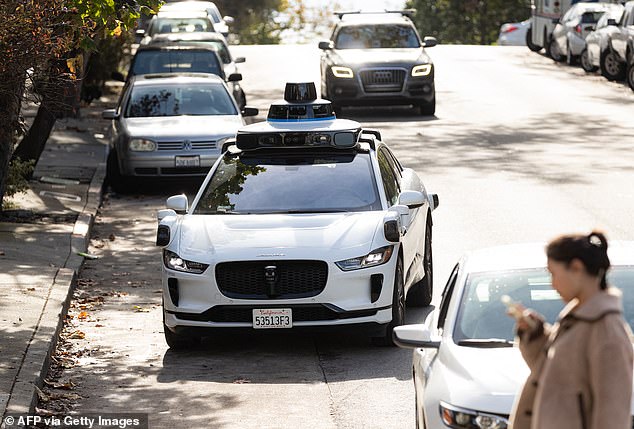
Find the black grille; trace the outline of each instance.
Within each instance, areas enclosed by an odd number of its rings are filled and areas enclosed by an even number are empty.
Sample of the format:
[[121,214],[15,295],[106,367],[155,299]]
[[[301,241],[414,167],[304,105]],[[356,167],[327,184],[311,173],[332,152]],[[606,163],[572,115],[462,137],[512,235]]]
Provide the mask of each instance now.
[[[318,304],[313,305],[297,305],[293,306],[283,305],[278,308],[291,308],[293,322],[310,321],[319,321],[366,317],[376,315],[377,309],[348,312],[338,311],[330,306]],[[175,313],[176,317],[182,320],[186,320],[222,323],[252,323],[253,319],[253,309],[259,307],[249,306],[216,306],[200,314],[179,313]]]
[[161,174],[164,175],[206,175],[209,171],[211,167],[174,167],[172,168],[161,168]]
[[274,298],[279,299],[302,298],[315,296],[322,292],[326,285],[328,273],[328,265],[322,261],[313,261],[299,260],[297,261],[249,261],[220,263],[216,267],[216,281],[221,293],[230,298],[251,299],[269,299]]
[[367,92],[400,92],[402,89],[406,74],[405,70],[399,69],[374,69],[370,70],[364,70],[359,73],[365,90]]

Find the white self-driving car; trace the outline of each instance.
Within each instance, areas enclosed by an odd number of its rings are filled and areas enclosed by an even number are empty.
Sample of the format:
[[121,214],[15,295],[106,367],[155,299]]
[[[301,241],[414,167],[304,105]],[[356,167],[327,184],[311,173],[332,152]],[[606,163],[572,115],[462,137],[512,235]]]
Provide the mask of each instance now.
[[438,196],[428,193],[415,171],[402,167],[381,139],[378,131],[363,130],[356,121],[335,119],[330,102],[317,99],[314,84],[288,84],[283,102],[271,106],[268,121],[245,126],[238,131],[235,145],[229,147],[213,166],[191,204],[185,195],[169,197],[166,209],[158,213],[157,245],[162,246],[163,268],[164,333],[171,348],[187,348],[211,330],[233,328],[270,329],[364,325],[379,344],[392,344],[392,327],[403,324],[406,298],[413,305],[428,305],[432,296],[432,211],[438,204]]
[[[432,312],[426,324],[404,325],[394,329],[395,342],[401,347],[413,348],[413,374],[416,402],[416,427],[428,429],[506,429],[513,404],[529,373],[518,347],[514,347],[514,320],[508,316],[501,297],[506,295],[545,316],[548,322],[553,323],[564,305],[558,294],[551,286],[551,276],[546,270],[545,244],[520,244],[477,250],[463,257],[453,270],[443,292],[440,306]],[[608,274],[608,283],[623,292],[624,318],[634,328],[634,242],[611,242],[608,250],[612,266]]]

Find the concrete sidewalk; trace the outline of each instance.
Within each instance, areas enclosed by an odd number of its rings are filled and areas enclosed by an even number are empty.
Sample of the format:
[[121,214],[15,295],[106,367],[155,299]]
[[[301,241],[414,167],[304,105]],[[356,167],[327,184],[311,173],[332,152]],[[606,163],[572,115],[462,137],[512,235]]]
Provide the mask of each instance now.
[[[105,136],[108,122],[101,118],[101,111],[116,104],[114,96],[106,96],[81,110],[81,118],[61,120],[57,122],[34,172],[28,193],[17,195],[9,200],[17,206],[15,210],[9,210],[10,221],[0,219],[0,404],[1,426],[6,413],[22,413],[33,412],[37,399],[36,386],[41,387],[68,307],[76,277],[84,258],[78,254],[86,251],[93,220],[101,201],[107,147]],[[36,114],[33,108],[23,112],[27,118]]]

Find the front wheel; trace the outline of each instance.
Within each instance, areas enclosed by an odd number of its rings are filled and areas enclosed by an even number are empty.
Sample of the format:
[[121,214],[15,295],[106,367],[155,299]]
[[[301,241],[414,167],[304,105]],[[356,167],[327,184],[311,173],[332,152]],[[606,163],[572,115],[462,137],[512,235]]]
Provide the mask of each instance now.
[[199,345],[201,338],[197,336],[189,334],[178,334],[172,331],[163,323],[165,340],[170,349],[177,351],[182,350],[188,350],[195,347]]
[[573,55],[571,51],[571,48],[569,43],[566,44],[567,48],[566,63],[571,66],[576,64],[577,62],[577,56]]
[[530,26],[527,30],[526,35],[526,44],[529,49],[533,52],[539,52],[542,48],[542,47],[533,43],[532,38],[532,29]]
[[422,307],[427,306],[431,303],[433,295],[433,267],[432,244],[432,229],[431,222],[428,221],[426,228],[425,244],[423,264],[424,278],[419,281],[410,287],[407,297],[407,303],[412,306]]
[[631,64],[629,66],[627,73],[627,80],[628,84],[633,91],[634,91],[634,59]]
[[554,61],[559,62],[563,62],[564,58],[558,45],[555,39],[551,38],[548,44],[548,51],[549,55]]
[[624,64],[619,61],[615,54],[608,49],[601,53],[600,62],[600,66],[602,75],[607,79],[612,81],[617,80],[623,80],[625,73],[625,69]]
[[589,55],[587,48],[585,48],[582,52],[580,56],[580,63],[583,70],[590,73],[591,72],[595,72],[598,68],[592,64],[590,60]]
[[126,190],[124,186],[124,177],[121,173],[119,166],[118,158],[117,154],[115,150],[111,150],[108,155],[106,167],[106,183],[110,186],[112,190],[118,193],[122,193]]
[[381,337],[373,337],[372,340],[375,345],[384,346],[394,346],[393,335],[394,327],[401,326],[405,323],[405,296],[402,261],[399,256],[396,268],[394,281],[392,305],[392,319],[386,328],[385,335]]

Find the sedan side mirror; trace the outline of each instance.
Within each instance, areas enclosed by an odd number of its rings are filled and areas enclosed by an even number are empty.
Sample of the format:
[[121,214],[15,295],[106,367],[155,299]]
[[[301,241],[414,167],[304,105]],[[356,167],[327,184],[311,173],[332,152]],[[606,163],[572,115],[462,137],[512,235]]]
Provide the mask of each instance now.
[[431,204],[430,203],[432,211],[436,209],[439,205],[439,198],[438,194],[429,194],[428,196],[430,200]]
[[245,106],[242,110],[241,112],[243,117],[254,116],[255,116],[259,114],[259,109],[254,107]]
[[319,42],[318,47],[322,50],[328,50],[333,49],[333,43],[330,41],[321,41],[323,42]]
[[228,76],[228,82],[237,82],[242,80],[242,74],[240,73],[233,73]]
[[414,324],[410,325],[403,325],[394,328],[393,335],[394,343],[398,346],[404,348],[439,348],[441,343],[439,338],[432,339],[432,337],[428,327],[424,324]]
[[239,63],[245,63],[246,60],[245,57],[238,57],[234,59],[234,63],[238,64]]
[[423,38],[423,46],[427,48],[430,48],[436,46],[438,43],[437,39],[435,37],[427,36]]
[[102,118],[105,119],[110,119],[108,120],[116,119],[118,116],[116,109],[107,109],[102,111]]
[[227,25],[231,25],[234,24],[234,18],[231,16],[224,16],[223,19]]
[[399,196],[399,200],[398,204],[406,206],[410,209],[420,208],[426,201],[424,194],[422,192],[410,190],[406,190],[401,192]]
[[184,194],[173,196],[168,198],[166,202],[166,207],[173,210],[179,214],[183,214],[187,212],[188,208],[188,199]]

